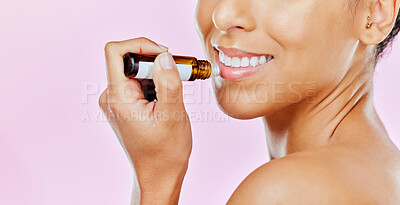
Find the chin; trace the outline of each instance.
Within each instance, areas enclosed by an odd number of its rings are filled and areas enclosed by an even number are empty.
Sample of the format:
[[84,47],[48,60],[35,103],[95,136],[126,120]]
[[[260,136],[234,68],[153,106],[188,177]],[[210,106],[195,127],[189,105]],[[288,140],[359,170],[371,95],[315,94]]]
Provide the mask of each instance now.
[[233,118],[238,119],[245,120],[252,119],[264,116],[265,112],[258,111],[249,107],[253,107],[253,105],[245,104],[239,104],[241,103],[233,104],[226,104],[223,102],[218,102],[218,104],[220,108],[224,113]]
[[220,85],[213,80],[213,86],[215,94],[216,100],[220,109],[226,114],[232,118],[245,120],[252,119],[269,115],[289,105],[287,103],[270,101],[267,95],[269,92],[266,90],[259,90],[259,94],[252,92],[246,92],[244,87],[237,86],[237,84],[233,83],[224,83]]
[[239,100],[235,103],[231,103],[224,98],[222,97],[218,99],[217,98],[219,108],[226,114],[231,117],[237,119],[245,120],[259,118],[257,117],[262,117],[267,116],[285,107],[285,105],[281,105],[270,103],[251,103],[244,101]]

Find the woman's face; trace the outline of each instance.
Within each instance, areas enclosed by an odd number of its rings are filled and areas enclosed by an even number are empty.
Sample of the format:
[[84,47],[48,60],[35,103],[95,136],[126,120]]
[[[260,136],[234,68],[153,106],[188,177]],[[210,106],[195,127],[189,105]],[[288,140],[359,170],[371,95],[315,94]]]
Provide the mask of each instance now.
[[[212,80],[219,106],[230,116],[241,119],[248,119],[267,115],[300,101],[313,103],[318,96],[329,93],[337,86],[351,66],[358,43],[356,31],[361,25],[355,28],[356,24],[349,5],[349,0],[337,0],[333,1],[321,0],[198,0],[196,15],[196,28],[201,38],[206,56],[214,66],[218,64],[221,70],[221,76]],[[260,66],[246,68],[247,62],[243,62],[243,58],[233,60],[233,56],[240,57],[247,56],[250,61],[253,56],[253,63],[257,63],[254,59],[260,60],[260,55],[273,56],[272,60]],[[219,46],[223,50],[226,56],[231,57],[237,67],[229,66],[230,62],[225,62],[228,66],[223,66],[219,59],[220,52],[215,49]],[[236,48],[246,53],[242,53],[229,48]],[[243,64],[243,68],[237,68],[238,63]],[[223,57],[223,61],[229,61],[228,57]]]

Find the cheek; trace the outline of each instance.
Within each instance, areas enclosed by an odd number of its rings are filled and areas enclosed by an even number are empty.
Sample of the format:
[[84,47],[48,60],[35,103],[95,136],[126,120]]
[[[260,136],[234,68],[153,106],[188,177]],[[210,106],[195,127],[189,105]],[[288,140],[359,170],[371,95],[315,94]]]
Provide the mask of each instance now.
[[202,40],[204,41],[213,28],[212,16],[215,8],[217,5],[219,0],[198,0],[195,13],[195,26],[198,33]]
[[299,1],[296,3],[292,1],[277,1],[273,3],[270,3],[265,7],[268,11],[264,12],[259,11],[260,26],[262,26],[265,32],[280,44],[283,48],[287,48],[291,49],[304,47],[308,40],[312,38],[311,33],[314,28],[316,18],[314,17],[319,15],[315,13],[315,8],[313,8],[315,0],[307,0],[303,1]]
[[262,24],[265,32],[279,44],[277,52],[277,67],[278,71],[273,79],[284,79],[288,83],[302,83],[303,85],[310,82],[317,83],[322,89],[326,86],[331,86],[338,83],[346,71],[345,67],[354,48],[355,41],[349,41],[351,38],[348,31],[351,28],[345,22],[349,20],[344,18],[349,15],[343,12],[347,7],[346,1],[323,1],[315,0],[293,1],[289,0],[287,1],[280,1],[271,5],[271,11],[263,13],[261,19],[266,19]]

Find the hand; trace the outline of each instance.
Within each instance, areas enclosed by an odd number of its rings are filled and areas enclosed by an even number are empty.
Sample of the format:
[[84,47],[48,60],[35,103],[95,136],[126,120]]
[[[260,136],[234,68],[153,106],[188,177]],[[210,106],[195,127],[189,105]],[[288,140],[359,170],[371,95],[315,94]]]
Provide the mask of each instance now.
[[[145,204],[149,200],[153,204],[174,204],[178,202],[181,185],[188,166],[188,162],[192,147],[191,125],[183,103],[182,84],[174,61],[170,53],[164,48],[152,41],[143,37],[119,42],[108,42],[105,47],[108,82],[108,88],[100,95],[99,103],[110,124],[133,163],[141,190],[141,204]],[[149,102],[144,97],[139,80],[126,78],[124,74],[123,55],[128,52],[158,54],[153,66],[153,78],[158,101]]]

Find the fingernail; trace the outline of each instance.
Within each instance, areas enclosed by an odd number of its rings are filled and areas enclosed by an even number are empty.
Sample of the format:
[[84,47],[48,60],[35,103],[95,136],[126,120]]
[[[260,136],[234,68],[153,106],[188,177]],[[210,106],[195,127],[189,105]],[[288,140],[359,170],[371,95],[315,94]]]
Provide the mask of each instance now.
[[172,69],[174,66],[175,62],[173,58],[172,57],[171,53],[167,52],[160,54],[160,63],[162,68],[165,69]]
[[157,44],[160,48],[166,51],[168,51],[169,48],[163,45],[159,44]]

